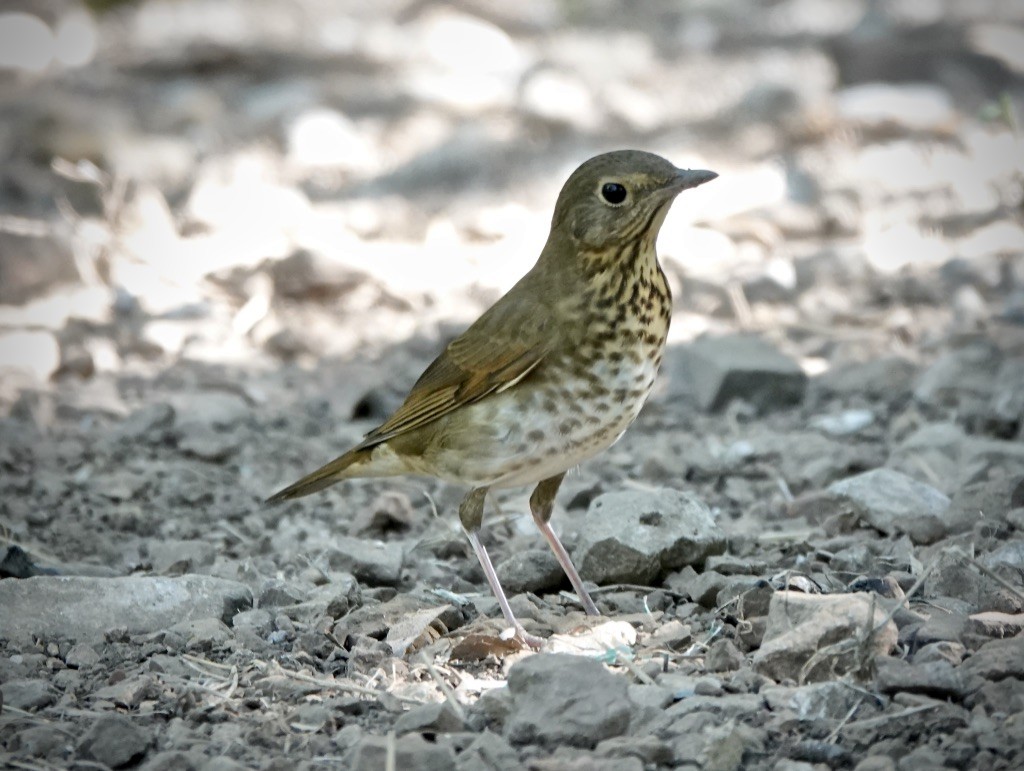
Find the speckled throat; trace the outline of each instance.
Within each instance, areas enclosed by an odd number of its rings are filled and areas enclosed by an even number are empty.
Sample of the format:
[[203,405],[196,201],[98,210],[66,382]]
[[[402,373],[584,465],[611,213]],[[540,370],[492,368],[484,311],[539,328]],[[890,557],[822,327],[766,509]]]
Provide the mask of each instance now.
[[590,273],[586,287],[563,322],[579,328],[578,346],[552,354],[514,389],[471,407],[473,423],[489,427],[477,435],[481,452],[471,455],[441,452],[433,455],[432,473],[466,484],[508,487],[532,484],[572,468],[612,445],[635,420],[652,389],[662,358],[671,315],[671,294],[664,274],[657,262],[653,239],[646,235],[621,242],[613,249],[605,250],[602,268]]

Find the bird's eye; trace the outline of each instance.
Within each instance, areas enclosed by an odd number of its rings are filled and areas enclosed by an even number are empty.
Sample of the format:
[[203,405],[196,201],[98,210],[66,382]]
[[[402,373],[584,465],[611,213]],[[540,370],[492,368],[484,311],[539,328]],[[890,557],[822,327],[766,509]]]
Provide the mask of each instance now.
[[623,203],[627,196],[627,189],[621,184],[613,182],[609,182],[602,185],[601,190],[601,196],[606,202],[612,205],[618,205]]

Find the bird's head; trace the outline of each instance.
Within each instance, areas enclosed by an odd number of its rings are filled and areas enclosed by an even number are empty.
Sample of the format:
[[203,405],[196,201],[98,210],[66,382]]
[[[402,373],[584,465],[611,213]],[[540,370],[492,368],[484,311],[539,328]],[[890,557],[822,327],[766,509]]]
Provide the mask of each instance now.
[[552,223],[552,231],[572,239],[583,251],[600,251],[642,238],[649,238],[653,242],[672,202],[680,192],[712,180],[719,175],[712,171],[680,169],[658,155],[638,150],[621,150],[595,156],[584,163],[572,173],[559,194]]

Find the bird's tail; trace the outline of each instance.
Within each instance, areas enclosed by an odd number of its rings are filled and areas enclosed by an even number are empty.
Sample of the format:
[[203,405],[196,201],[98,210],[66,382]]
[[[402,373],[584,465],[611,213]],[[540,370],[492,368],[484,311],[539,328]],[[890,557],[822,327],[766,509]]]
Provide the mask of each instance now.
[[338,482],[351,477],[361,475],[354,470],[349,471],[351,467],[362,464],[370,458],[371,448],[358,448],[349,451],[329,463],[305,476],[294,483],[270,496],[266,501],[268,505],[286,500],[302,497],[321,490]]

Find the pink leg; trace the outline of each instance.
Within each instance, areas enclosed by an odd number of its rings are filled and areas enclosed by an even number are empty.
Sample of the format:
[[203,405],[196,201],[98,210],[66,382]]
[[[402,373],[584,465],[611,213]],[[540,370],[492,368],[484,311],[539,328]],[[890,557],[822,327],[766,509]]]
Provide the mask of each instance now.
[[535,518],[538,527],[544,536],[580,599],[585,611],[589,615],[601,615],[585,587],[567,552],[548,522]]
[[515,629],[517,638],[533,649],[540,648],[543,643],[542,639],[528,633],[517,619],[515,618],[488,554],[485,548],[480,541],[476,531],[466,531],[470,542],[483,569],[491,589],[498,602],[507,623]]
[[516,637],[525,644],[535,649],[541,647],[543,640],[526,632],[520,622],[515,618],[486,549],[479,539],[478,532],[482,522],[483,509],[487,488],[476,488],[469,493],[461,503],[459,513],[465,532],[482,567],[491,590],[498,602],[507,623],[515,629]]
[[531,510],[535,521],[579,597],[586,613],[590,615],[601,615],[585,587],[568,553],[549,524],[555,495],[564,477],[564,474],[544,480],[538,484],[530,499]]

